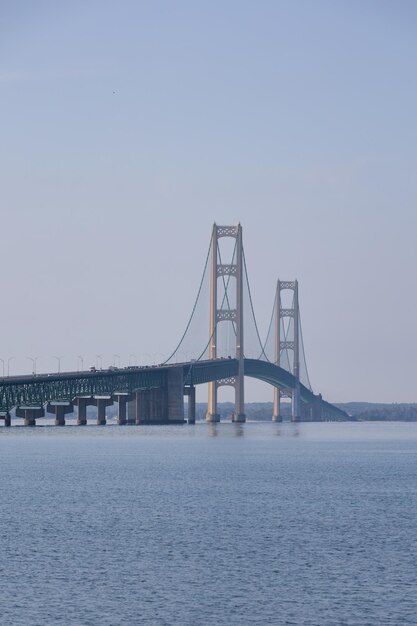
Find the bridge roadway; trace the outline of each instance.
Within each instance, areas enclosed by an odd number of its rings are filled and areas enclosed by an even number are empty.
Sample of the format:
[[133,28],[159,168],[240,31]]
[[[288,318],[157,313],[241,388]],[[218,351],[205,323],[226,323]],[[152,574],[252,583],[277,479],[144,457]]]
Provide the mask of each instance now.
[[[78,406],[78,424],[86,424],[86,406],[94,403],[98,408],[97,424],[106,424],[105,408],[115,400],[119,403],[119,424],[127,423],[127,406],[133,415],[133,423],[182,423],[184,419],[183,395],[189,395],[189,422],[195,421],[195,385],[233,378],[238,372],[238,360],[231,358],[149,366],[142,366],[34,375],[11,376],[0,380],[0,418],[5,419],[5,424],[10,426],[10,411],[16,408],[16,416],[24,418],[26,426],[36,424],[36,418],[44,416],[44,406],[51,413],[55,413],[57,425],[65,425],[65,413],[73,412],[74,404]],[[245,376],[249,376],[286,390],[294,390],[295,378],[291,373],[269,362],[253,359],[245,359]],[[301,399],[304,406],[303,419],[318,421],[329,419],[337,420],[346,419],[347,414],[301,385]]]

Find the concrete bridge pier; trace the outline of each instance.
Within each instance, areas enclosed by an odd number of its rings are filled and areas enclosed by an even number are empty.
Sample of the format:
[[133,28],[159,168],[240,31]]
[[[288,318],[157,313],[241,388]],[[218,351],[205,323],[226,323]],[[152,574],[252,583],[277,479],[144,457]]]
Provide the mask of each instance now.
[[154,423],[166,423],[168,415],[167,410],[167,395],[166,390],[163,386],[162,388],[155,388],[150,391],[150,421]]
[[166,387],[160,387],[136,392],[134,400],[129,404],[129,408],[131,419],[134,415],[135,423],[136,425],[145,424],[158,424],[167,423],[167,412]]
[[275,422],[282,422],[281,407],[281,391],[278,387],[274,387],[274,395],[273,410],[272,421]]
[[24,417],[24,426],[36,426],[36,419],[45,416],[45,412],[43,407],[17,407],[16,410],[16,417]]
[[110,396],[104,397],[95,397],[97,408],[97,425],[106,425],[106,407],[112,405],[113,401]]
[[118,425],[123,425],[127,424],[127,410],[128,402],[132,401],[133,396],[126,393],[116,394],[116,399],[118,403],[118,412],[117,421]]
[[188,396],[188,403],[187,420],[188,424],[195,424],[196,418],[196,399],[195,386],[191,385],[184,388],[184,394]]
[[133,400],[129,406],[129,422],[138,425],[140,424],[140,420],[145,413],[147,412],[145,407],[147,403],[146,393],[146,389],[142,391],[137,391]]
[[312,403],[308,403],[306,404],[302,404],[301,407],[301,421],[305,422],[309,422],[313,421],[313,407]]
[[173,369],[167,372],[165,384],[159,387],[150,388],[136,391],[133,398],[128,404],[128,423],[143,424],[180,424],[184,423],[184,401],[183,396],[184,392],[183,373],[181,368]]
[[296,380],[296,385],[292,392],[292,412],[291,421],[295,423],[301,421],[301,408],[300,389],[300,385],[299,380]]
[[55,426],[65,426],[65,415],[73,412],[73,404],[68,402],[63,402],[61,403],[49,402],[46,407],[47,413],[51,413],[55,414]]
[[88,396],[89,397],[78,397],[74,400],[77,406],[77,425],[81,426],[83,425],[87,425],[87,406],[96,404],[92,397]]
[[323,419],[323,408],[322,395],[318,394],[315,398],[313,406],[313,420],[316,421],[322,421]]
[[6,427],[10,427],[11,425],[11,416],[9,411],[7,411],[4,417],[4,426]]
[[173,369],[168,372],[167,377],[166,402],[167,403],[166,410],[164,417],[164,423],[169,423],[184,424],[184,406],[183,387],[184,389],[183,372],[179,369]]
[[301,405],[300,418],[298,421],[309,422],[323,421],[323,406],[322,397],[320,393],[309,402]]
[[129,423],[135,423],[136,425],[156,423],[164,423],[164,417],[166,405],[165,395],[166,391],[164,387],[160,388],[155,388],[137,391],[133,399],[129,404]]
[[128,425],[132,425],[136,424],[136,417],[137,411],[136,407],[137,403],[137,394],[140,392],[136,392],[132,394],[132,399],[128,401],[127,406],[127,423]]

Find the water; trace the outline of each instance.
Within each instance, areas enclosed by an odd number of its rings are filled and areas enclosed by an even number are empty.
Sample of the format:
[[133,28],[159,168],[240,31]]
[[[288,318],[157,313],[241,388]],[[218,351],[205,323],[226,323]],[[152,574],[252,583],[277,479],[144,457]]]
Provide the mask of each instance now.
[[0,623],[15,626],[177,624],[183,626],[248,624],[314,626],[397,626],[417,624],[417,482],[417,423],[367,423],[281,425],[248,423],[173,427],[75,427],[13,428],[0,430],[1,501]]

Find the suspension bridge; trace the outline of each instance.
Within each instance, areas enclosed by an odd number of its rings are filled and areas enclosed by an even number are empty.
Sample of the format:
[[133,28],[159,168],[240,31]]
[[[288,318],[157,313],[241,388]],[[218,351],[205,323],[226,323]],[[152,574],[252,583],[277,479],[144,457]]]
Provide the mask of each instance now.
[[[270,384],[273,389],[273,421],[282,421],[281,402],[286,398],[291,401],[293,421],[343,420],[348,418],[346,413],[313,392],[308,375],[302,332],[297,280],[277,280],[269,326],[263,341],[260,334],[250,288],[241,226],[221,226],[214,224],[202,277],[191,314],[180,341],[167,360],[159,365],[119,367],[106,369],[34,375],[9,376],[0,379],[0,417],[8,427],[14,419],[22,418],[25,426],[33,426],[46,412],[55,415],[55,425],[64,426],[66,415],[77,411],[77,425],[87,425],[87,406],[97,406],[97,424],[106,425],[106,408],[117,402],[117,424],[184,424],[184,397],[187,397],[187,422],[195,424],[196,385],[208,384],[207,422],[219,422],[218,391],[221,386],[232,386],[235,394],[235,406],[232,421],[246,422],[244,392],[245,377],[252,377]],[[232,251],[226,264],[221,242],[227,239],[232,243]],[[179,363],[177,356],[181,354],[192,354],[195,358]]]

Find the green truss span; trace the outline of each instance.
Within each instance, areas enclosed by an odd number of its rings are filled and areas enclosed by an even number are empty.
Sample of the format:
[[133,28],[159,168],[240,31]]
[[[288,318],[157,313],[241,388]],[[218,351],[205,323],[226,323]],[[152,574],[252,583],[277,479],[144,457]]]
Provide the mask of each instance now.
[[[11,377],[0,380],[0,411],[4,413],[16,407],[27,406],[42,406],[48,402],[59,401],[74,401],[77,397],[103,395],[115,396],[128,393],[165,386],[167,382],[167,372],[174,368],[182,368],[184,385],[195,385],[234,377],[238,371],[238,361],[234,359],[220,359],[213,361],[200,361],[164,366],[103,370],[92,372],[75,372],[47,375]],[[271,363],[254,359],[245,359],[245,375],[256,378],[272,385],[285,389],[295,389],[295,379],[291,373]],[[335,419],[342,419],[348,417],[345,413],[333,405],[323,401],[324,414]],[[307,403],[317,398],[309,389],[301,384],[301,400]]]

